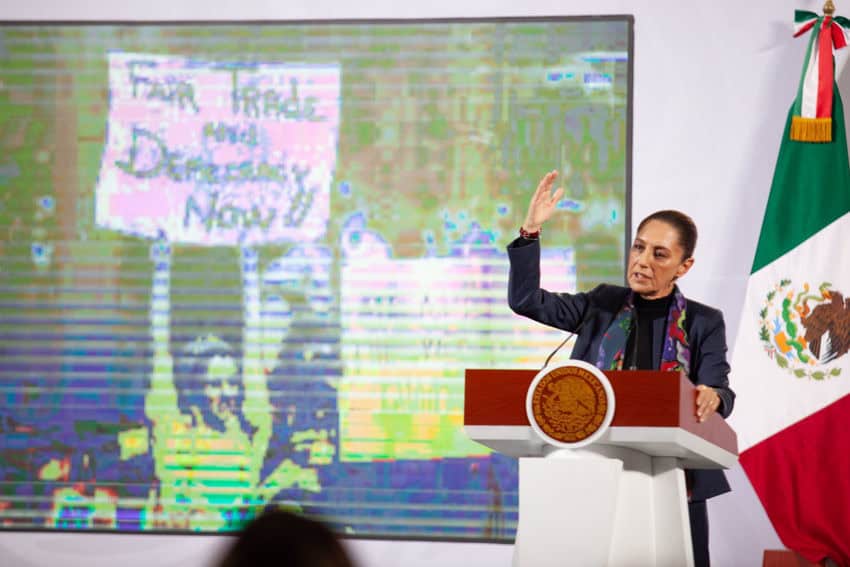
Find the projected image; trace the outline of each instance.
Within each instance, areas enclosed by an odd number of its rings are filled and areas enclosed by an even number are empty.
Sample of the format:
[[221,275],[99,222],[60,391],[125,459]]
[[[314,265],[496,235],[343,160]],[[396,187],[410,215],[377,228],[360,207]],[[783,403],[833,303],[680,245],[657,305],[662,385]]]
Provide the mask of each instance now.
[[624,277],[630,22],[614,18],[447,22],[224,25],[0,25],[0,309],[0,528],[206,532],[237,530],[266,506],[282,507],[320,518],[348,536],[513,540],[517,516],[517,463],[470,440],[463,432],[463,377],[465,368],[536,368],[560,340],[559,334],[513,315],[506,305],[507,243],[513,239],[540,173],[557,167],[569,188],[544,236],[543,286],[576,291]]

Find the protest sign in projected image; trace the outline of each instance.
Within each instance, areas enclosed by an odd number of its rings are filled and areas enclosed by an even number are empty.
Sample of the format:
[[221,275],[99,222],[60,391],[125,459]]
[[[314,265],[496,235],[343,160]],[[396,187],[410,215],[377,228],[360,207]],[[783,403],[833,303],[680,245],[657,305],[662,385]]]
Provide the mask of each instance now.
[[332,65],[248,64],[209,63],[182,57],[113,53],[109,57],[110,102],[107,137],[97,187],[96,221],[98,226],[140,236],[154,237],[163,233],[173,242],[215,245],[303,241],[306,235],[319,239],[326,231],[329,213],[329,189],[336,158],[340,81],[339,67]]

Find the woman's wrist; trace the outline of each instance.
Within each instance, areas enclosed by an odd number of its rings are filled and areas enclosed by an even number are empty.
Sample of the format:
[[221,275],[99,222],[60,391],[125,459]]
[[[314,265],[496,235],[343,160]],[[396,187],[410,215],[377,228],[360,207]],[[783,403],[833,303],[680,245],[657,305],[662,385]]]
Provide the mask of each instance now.
[[535,240],[539,239],[541,229],[538,225],[535,230],[529,230],[525,224],[520,227],[519,232],[520,236],[525,239],[530,240]]

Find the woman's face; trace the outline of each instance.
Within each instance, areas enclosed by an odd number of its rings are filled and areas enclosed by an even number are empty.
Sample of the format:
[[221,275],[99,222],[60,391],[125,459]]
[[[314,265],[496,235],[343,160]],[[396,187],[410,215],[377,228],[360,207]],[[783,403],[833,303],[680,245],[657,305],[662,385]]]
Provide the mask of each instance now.
[[693,258],[683,259],[684,251],[679,242],[679,234],[673,226],[663,221],[653,220],[646,223],[636,236],[630,251],[628,266],[628,284],[632,290],[647,299],[656,299],[667,296],[672,292],[675,281],[686,273],[693,263]]

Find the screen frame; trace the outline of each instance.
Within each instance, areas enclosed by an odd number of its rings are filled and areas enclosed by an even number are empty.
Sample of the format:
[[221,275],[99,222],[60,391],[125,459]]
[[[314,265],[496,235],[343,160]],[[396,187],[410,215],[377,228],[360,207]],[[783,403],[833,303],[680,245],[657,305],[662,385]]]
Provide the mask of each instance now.
[[[71,27],[111,27],[115,26],[142,27],[160,26],[165,27],[197,26],[226,27],[238,25],[270,27],[277,26],[283,27],[313,25],[377,25],[464,24],[479,24],[496,23],[515,24],[545,22],[602,22],[607,21],[622,22],[626,23],[627,49],[627,78],[625,134],[624,215],[623,282],[628,287],[628,258],[632,240],[632,225],[634,201],[632,186],[633,180],[634,87],[635,81],[635,16],[631,14],[606,14],[602,15],[581,15],[470,17],[355,18],[257,19],[253,18],[217,20],[205,19],[163,19],[137,20],[115,19],[46,20],[0,19],[0,28],[10,27],[44,28]],[[107,534],[122,536],[187,536],[210,537],[233,536],[236,532],[197,531],[172,529],[153,529],[133,531],[95,527],[89,528],[57,527],[27,527],[5,526],[0,523],[0,532],[48,534],[59,533]],[[503,538],[472,537],[466,538],[417,535],[383,535],[338,533],[342,540],[447,542],[452,543],[476,543],[513,545],[513,541],[507,541]]]

